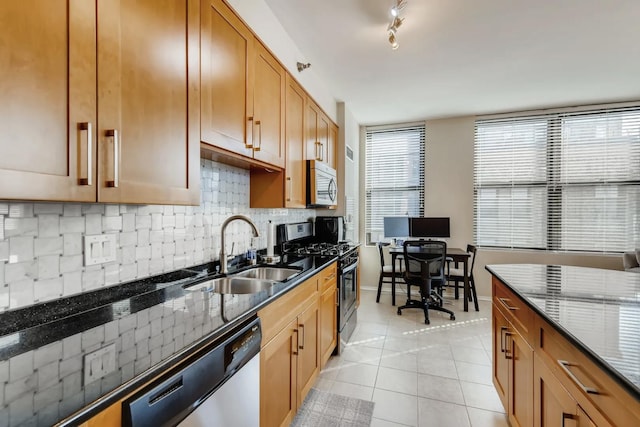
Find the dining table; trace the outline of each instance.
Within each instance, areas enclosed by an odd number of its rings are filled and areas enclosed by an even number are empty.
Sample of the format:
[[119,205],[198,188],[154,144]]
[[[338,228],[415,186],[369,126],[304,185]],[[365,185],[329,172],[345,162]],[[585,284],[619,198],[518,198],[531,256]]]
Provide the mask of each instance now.
[[[463,274],[464,280],[463,293],[464,299],[463,308],[466,313],[468,310],[468,306],[470,291],[468,264],[470,257],[470,253],[460,248],[452,247],[447,247],[446,256],[454,263],[456,268],[458,267],[459,263],[463,263]],[[403,246],[390,246],[389,251],[391,258],[392,274],[392,295],[395,296],[396,276],[396,261],[399,256],[402,257],[404,250]],[[410,248],[410,252],[418,252],[417,248]],[[391,302],[395,305],[395,301]]]

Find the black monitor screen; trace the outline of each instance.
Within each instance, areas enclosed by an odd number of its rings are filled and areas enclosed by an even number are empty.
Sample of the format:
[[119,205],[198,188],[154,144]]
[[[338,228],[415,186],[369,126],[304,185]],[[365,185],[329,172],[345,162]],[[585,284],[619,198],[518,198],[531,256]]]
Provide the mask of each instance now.
[[450,237],[450,217],[429,217],[421,218],[415,217],[410,220],[410,237],[422,237],[445,238]]
[[384,237],[407,237],[410,235],[409,218],[405,216],[403,217],[383,217],[384,225]]

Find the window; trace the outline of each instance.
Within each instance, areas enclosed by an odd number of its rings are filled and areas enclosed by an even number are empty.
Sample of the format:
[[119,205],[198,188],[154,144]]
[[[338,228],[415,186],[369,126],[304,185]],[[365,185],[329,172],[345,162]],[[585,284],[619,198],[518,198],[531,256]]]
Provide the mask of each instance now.
[[423,216],[424,208],[425,125],[421,124],[413,126],[407,125],[400,127],[366,127],[366,176],[365,191],[366,195],[365,218],[365,230],[367,244],[375,243],[383,238],[383,216]]
[[504,119],[476,121],[474,186],[475,202],[474,224],[476,241],[479,246],[568,251],[619,252],[640,246],[640,107],[633,108],[552,114]]

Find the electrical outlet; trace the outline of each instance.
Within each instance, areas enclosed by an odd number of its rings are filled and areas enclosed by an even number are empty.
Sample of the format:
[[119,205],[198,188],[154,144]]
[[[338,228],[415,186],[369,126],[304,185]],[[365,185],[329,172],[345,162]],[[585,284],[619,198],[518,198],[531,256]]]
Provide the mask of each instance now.
[[87,235],[84,239],[84,256],[85,266],[100,264],[115,261],[116,259],[116,238],[115,234],[105,234],[101,235]]
[[114,343],[88,354],[84,355],[84,384],[85,386],[107,375],[116,370],[116,347]]

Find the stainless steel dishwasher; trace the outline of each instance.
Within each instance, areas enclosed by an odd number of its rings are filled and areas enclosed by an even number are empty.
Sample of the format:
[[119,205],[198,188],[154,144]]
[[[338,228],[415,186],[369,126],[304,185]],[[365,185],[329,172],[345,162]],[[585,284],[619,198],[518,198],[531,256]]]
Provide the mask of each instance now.
[[211,426],[255,427],[259,426],[260,390],[260,369],[259,354],[261,338],[260,320],[255,318],[232,331],[186,366],[159,379],[123,402],[123,426],[135,427],[180,426],[182,427]]

